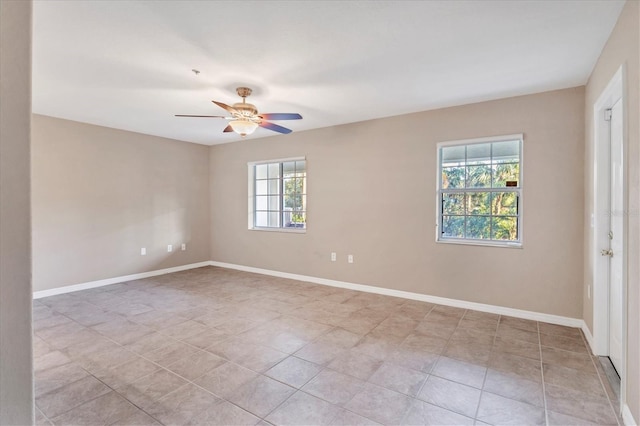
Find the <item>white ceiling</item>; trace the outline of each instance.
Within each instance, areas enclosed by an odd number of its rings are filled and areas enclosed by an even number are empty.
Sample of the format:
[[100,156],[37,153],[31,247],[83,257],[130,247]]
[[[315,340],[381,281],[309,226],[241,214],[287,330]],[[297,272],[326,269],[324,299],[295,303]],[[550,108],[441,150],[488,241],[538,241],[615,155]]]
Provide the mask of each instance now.
[[[221,133],[227,121],[214,119],[174,118],[174,114],[226,115],[211,99],[231,104],[239,100],[234,88],[243,84],[255,89],[249,100],[262,112],[299,112],[304,120],[276,122],[297,131],[581,85],[585,83],[623,7],[624,1],[240,1],[72,1],[36,1],[34,8],[33,81],[33,109],[36,113],[209,145],[241,140],[235,133]],[[251,138],[279,135],[259,128]]]

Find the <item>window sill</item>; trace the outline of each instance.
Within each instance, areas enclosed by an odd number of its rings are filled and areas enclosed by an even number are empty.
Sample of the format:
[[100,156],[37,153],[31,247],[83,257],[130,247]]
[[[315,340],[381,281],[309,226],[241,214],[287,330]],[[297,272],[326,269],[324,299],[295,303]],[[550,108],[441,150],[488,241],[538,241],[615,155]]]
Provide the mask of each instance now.
[[255,227],[253,228],[248,228],[249,231],[256,231],[277,232],[286,233],[305,234],[306,232],[306,228],[273,228],[259,227]]
[[522,242],[504,242],[492,241],[474,240],[452,239],[441,239],[436,241],[436,243],[443,244],[467,245],[474,246],[478,246],[500,248],[519,249],[523,248]]

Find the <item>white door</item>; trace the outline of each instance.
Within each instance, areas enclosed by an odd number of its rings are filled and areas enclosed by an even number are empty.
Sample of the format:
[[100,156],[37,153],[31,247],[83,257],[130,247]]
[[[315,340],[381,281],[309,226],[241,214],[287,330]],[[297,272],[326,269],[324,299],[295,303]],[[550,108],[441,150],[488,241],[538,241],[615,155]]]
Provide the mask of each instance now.
[[623,312],[623,257],[624,252],[623,241],[624,202],[623,183],[623,155],[622,102],[620,98],[611,109],[610,134],[611,147],[610,206],[611,229],[610,238],[610,248],[611,252],[609,270],[609,356],[617,371],[621,373],[622,361],[622,350],[623,326],[622,322]]

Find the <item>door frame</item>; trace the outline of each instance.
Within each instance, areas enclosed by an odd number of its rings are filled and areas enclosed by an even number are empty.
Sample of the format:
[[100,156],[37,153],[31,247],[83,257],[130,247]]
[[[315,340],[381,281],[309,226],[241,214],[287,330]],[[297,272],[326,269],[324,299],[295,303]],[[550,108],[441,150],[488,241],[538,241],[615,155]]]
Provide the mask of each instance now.
[[[625,94],[625,84],[626,72],[624,64],[618,69],[593,106],[593,127],[594,133],[592,150],[593,156],[593,209],[591,213],[592,236],[590,257],[592,268],[593,302],[593,351],[596,356],[609,356],[609,258],[600,254],[600,250],[609,247],[609,231],[610,209],[608,193],[610,189],[610,123],[604,119],[606,110],[611,108],[618,99],[622,101],[623,138],[622,142],[623,152],[623,198],[624,210],[616,214],[623,214],[622,292],[623,296],[622,311],[622,365],[619,372],[621,380],[620,399],[621,409],[626,400],[627,328],[628,237],[628,189],[627,102]],[[605,175],[608,179],[598,179]]]

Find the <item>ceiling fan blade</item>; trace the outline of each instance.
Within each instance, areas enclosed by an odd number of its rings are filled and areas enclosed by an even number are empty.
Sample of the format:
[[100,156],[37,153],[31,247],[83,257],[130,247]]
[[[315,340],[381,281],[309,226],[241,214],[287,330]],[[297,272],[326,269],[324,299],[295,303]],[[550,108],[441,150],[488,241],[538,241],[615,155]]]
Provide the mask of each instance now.
[[231,117],[220,116],[202,115],[191,115],[179,114],[174,115],[177,117],[186,117],[205,118],[219,118],[230,119]]
[[224,109],[233,114],[237,114],[240,112],[234,108],[228,105],[221,102],[215,101],[212,100],[213,103]]
[[293,131],[289,129],[270,122],[263,121],[258,125],[261,127],[277,132],[284,134],[288,134],[292,132]]
[[228,125],[228,127],[227,125],[223,131],[224,132],[232,132],[234,131],[232,127],[230,126],[232,125]]
[[295,113],[266,113],[264,114],[260,114],[259,116],[264,119],[267,120],[293,120],[302,119],[302,115]]

